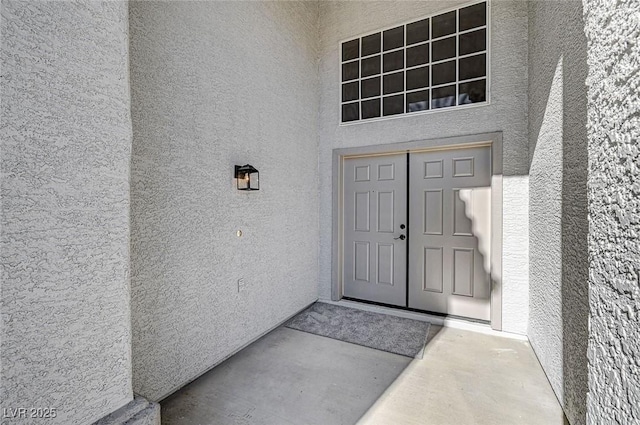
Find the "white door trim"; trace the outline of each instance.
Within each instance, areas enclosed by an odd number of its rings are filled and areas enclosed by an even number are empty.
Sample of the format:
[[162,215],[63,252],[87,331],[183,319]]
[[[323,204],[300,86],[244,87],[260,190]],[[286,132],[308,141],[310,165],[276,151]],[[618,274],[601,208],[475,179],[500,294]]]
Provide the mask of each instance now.
[[458,149],[470,147],[491,146],[492,156],[492,169],[491,250],[491,328],[495,330],[502,330],[502,217],[503,211],[502,178],[503,159],[502,146],[502,132],[495,132],[446,138],[421,140],[408,142],[349,148],[334,149],[332,161],[332,191],[333,195],[332,218],[332,278],[331,299],[338,302],[342,297],[343,292],[342,277],[342,268],[343,254],[342,250],[343,232],[342,214],[343,164],[345,158],[384,155],[412,152]]

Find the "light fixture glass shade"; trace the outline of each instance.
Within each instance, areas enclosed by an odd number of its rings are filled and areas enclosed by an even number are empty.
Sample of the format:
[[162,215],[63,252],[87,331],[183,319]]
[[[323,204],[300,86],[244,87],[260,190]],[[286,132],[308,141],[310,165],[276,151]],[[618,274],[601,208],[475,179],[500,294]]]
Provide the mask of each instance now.
[[235,166],[235,177],[237,181],[237,190],[259,190],[259,174],[258,170],[249,164],[241,166]]

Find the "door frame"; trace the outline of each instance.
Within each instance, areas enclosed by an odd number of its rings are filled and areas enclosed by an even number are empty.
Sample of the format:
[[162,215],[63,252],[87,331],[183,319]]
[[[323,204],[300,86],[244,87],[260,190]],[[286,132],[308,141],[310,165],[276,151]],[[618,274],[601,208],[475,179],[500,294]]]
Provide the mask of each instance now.
[[331,299],[338,302],[343,296],[343,239],[342,206],[343,192],[343,167],[345,159],[356,157],[375,156],[429,151],[458,149],[487,146],[491,147],[492,170],[491,185],[491,258],[490,278],[491,282],[490,311],[490,320],[491,328],[495,330],[502,330],[502,232],[503,202],[502,180],[503,168],[503,153],[502,132],[490,132],[471,135],[432,139],[358,147],[333,149],[332,166],[332,272]]

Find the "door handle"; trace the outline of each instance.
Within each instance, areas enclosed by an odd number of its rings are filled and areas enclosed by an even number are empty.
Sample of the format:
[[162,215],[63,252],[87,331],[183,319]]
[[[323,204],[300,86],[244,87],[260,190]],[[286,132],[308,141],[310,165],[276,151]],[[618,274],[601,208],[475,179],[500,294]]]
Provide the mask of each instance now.
[[406,238],[407,237],[403,234],[402,234],[398,237],[394,238],[394,240],[405,240]]

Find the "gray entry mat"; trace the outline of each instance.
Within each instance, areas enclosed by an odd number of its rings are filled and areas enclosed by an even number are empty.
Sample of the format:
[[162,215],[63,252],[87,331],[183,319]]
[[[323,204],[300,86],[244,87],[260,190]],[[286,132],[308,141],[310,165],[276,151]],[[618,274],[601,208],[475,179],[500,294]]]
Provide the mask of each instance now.
[[424,347],[427,341],[430,323],[426,322],[403,318],[320,302],[316,302],[308,308],[294,317],[285,324],[286,327],[347,342],[356,344],[413,358],[422,358]]

